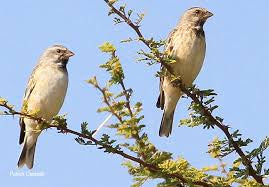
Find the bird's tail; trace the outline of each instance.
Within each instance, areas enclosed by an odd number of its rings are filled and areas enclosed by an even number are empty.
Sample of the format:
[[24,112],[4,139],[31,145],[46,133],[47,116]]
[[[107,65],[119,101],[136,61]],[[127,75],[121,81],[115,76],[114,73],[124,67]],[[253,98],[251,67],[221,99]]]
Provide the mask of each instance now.
[[25,165],[30,169],[34,168],[33,167],[35,151],[36,144],[37,138],[38,137],[34,137],[34,140],[33,137],[25,137],[23,148],[21,154],[19,158],[18,164],[17,164],[19,168],[23,167]]
[[172,126],[173,122],[174,112],[176,110],[172,110],[174,111],[168,113],[166,110],[164,110],[162,119],[159,131],[159,136],[164,136],[169,137],[170,133],[171,135],[172,130]]

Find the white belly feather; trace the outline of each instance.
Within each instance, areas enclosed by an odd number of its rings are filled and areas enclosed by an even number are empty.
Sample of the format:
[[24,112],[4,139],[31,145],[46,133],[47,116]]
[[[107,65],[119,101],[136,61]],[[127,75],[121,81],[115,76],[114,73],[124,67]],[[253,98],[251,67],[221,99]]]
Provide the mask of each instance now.
[[194,32],[185,33],[191,36],[189,37],[185,37],[181,35],[181,36],[177,37],[174,43],[175,44],[173,50],[172,55],[176,58],[176,62],[172,65],[174,70],[176,74],[181,76],[182,81],[188,86],[192,84],[192,83],[195,79],[200,71],[203,64],[204,59],[205,55],[206,46],[204,37],[197,37]]
[[66,94],[68,83],[68,79],[67,72],[61,71],[58,69],[47,68],[40,72],[39,77],[31,94],[28,101],[28,110],[32,111],[37,113],[37,115],[49,121],[56,115],[57,115],[64,101],[65,96]]

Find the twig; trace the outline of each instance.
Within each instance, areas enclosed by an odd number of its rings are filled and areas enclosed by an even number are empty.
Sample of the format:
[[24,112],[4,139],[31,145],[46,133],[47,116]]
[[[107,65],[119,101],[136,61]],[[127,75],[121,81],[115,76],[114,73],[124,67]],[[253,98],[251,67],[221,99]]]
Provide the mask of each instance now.
[[22,117],[25,117],[36,120],[37,121],[40,123],[42,122],[46,122],[46,120],[42,118],[37,117],[29,114],[15,111],[12,107],[7,104],[7,102],[3,102],[5,103],[0,103],[0,106],[5,108],[8,109],[8,112],[4,112],[4,113],[0,115],[10,115],[15,116],[13,115],[18,115]]
[[232,136],[229,131],[229,127],[226,125],[225,125],[216,119],[212,114],[203,104],[196,95],[188,91],[185,86],[181,83],[179,85],[181,90],[196,103],[200,105],[204,114],[204,116],[208,117],[209,121],[213,124],[215,124],[218,128],[222,130],[228,139],[230,143],[231,143],[235,150],[242,159],[243,161],[243,163],[247,168],[249,172],[249,175],[253,177],[257,182],[263,184],[262,178],[263,177],[257,174],[257,173],[252,166],[252,162],[246,156],[243,151],[240,147],[234,140],[232,137]]
[[133,115],[130,104],[130,96],[125,87],[123,80],[122,81],[121,79],[120,84],[123,90],[124,96],[125,94],[126,102],[126,106],[128,110],[131,117],[133,117]]
[[[112,11],[122,18],[125,22],[126,23],[135,31],[139,38],[139,40],[141,40],[148,48],[152,49],[149,43],[150,42],[147,42],[140,30],[139,27],[139,25],[134,24],[132,21],[117,9],[113,6],[114,5],[110,3],[109,0],[104,0],[109,7],[110,7]],[[173,72],[172,68],[167,64],[163,61],[161,56],[158,52],[154,52],[154,53],[159,60],[160,63],[168,70],[170,71],[168,72]]]
[[[106,94],[105,89],[102,88],[97,84],[94,86],[101,92],[103,96],[104,102],[109,108],[111,113],[118,119],[121,124],[123,124],[124,121],[120,115],[118,115],[116,111],[115,112],[109,101]],[[141,142],[141,138],[137,132],[136,134],[132,134],[132,136],[135,140],[141,147],[145,147],[144,143],[143,142],[142,140]],[[126,104],[129,111],[131,111],[130,114],[132,118],[133,115],[131,109],[130,104]],[[126,92],[127,92],[125,88],[125,86],[123,82],[123,80],[121,80],[121,83],[123,91],[124,91],[124,88]],[[127,100],[127,96],[125,96],[127,101],[127,103],[129,102],[130,103],[130,99],[128,96],[128,100]],[[145,157],[143,153],[141,153],[142,158],[145,159]]]
[[[115,149],[111,146],[103,143],[99,141],[91,136],[86,135],[72,130],[67,128],[61,129],[59,129],[59,126],[51,126],[57,128],[60,130],[62,130],[62,132],[67,133],[73,134],[78,136],[89,140],[93,142],[97,145],[101,146],[108,149],[113,149],[113,153],[117,154],[125,158],[133,161],[142,165],[150,170],[154,172],[158,172],[162,171],[160,168],[154,165],[147,163],[140,159],[127,154],[122,151]],[[164,175],[174,178],[176,178],[182,181],[182,183],[186,183],[188,182],[185,178],[178,174],[165,174],[164,172]],[[201,181],[194,181],[193,184],[202,186],[206,187],[210,187],[211,185]]]
[[[122,88],[124,96],[125,96],[126,100],[126,106],[128,110],[131,117],[133,117],[133,115],[130,104],[130,96],[125,87],[125,83],[124,85],[123,77],[120,81],[120,84]],[[112,54],[112,57],[115,58],[116,58],[116,55],[115,50]]]
[[123,123],[123,121],[121,117],[114,111],[107,98],[105,90],[100,87],[99,85],[95,85],[96,88],[101,92],[103,96],[104,102],[109,108],[111,113],[122,123]]

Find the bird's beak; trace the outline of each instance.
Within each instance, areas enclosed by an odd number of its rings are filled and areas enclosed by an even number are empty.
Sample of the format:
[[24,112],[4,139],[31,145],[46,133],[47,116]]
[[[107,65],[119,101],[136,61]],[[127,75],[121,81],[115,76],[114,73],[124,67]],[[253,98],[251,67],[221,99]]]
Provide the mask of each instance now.
[[65,54],[68,58],[75,55],[72,51],[68,50],[67,50]]
[[207,11],[204,16],[205,19],[207,19],[212,16],[213,16],[213,13],[212,13],[208,11]]

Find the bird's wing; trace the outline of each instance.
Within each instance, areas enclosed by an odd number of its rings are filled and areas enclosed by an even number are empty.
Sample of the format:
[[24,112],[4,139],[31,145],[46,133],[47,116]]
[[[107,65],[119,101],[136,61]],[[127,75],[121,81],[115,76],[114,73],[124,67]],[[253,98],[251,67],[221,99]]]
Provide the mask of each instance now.
[[[174,29],[169,33],[165,47],[165,52],[168,54],[166,55],[171,55],[171,54],[173,47],[173,39],[175,34],[178,29],[176,28]],[[162,83],[163,85],[163,81],[164,79],[161,75],[160,79],[160,83],[159,87],[160,93],[158,100],[156,104],[157,107],[162,109],[163,111],[165,100],[164,93]],[[165,70],[163,66],[161,66],[161,71]]]
[[[30,96],[35,87],[36,83],[35,74],[36,76],[36,71],[40,65],[41,64],[38,64],[33,71],[28,81],[27,88],[26,88],[23,100],[23,105],[21,110],[22,112],[26,112],[27,111],[23,111],[27,108],[27,103]],[[22,144],[24,140],[25,134],[25,128],[24,117],[21,116],[19,122],[21,129],[20,133],[19,144]]]
[[175,33],[177,32],[178,28],[176,28],[174,29],[170,32],[166,41],[165,50],[167,53],[167,55],[170,55],[171,53],[171,46],[173,49],[173,44]]

